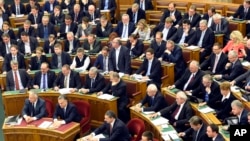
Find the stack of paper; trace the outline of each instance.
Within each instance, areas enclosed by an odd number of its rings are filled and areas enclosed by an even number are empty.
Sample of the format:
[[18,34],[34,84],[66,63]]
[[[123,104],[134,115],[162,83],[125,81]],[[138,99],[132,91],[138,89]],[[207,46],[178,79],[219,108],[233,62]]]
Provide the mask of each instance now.
[[144,111],[143,114],[147,115],[156,113],[153,111]]
[[103,138],[104,138],[106,137],[102,134],[99,134],[94,137],[95,138],[100,138],[98,139]]
[[70,93],[70,89],[72,88],[61,88],[63,89],[59,89],[59,93],[62,94],[69,94]]
[[169,120],[165,118],[161,117],[158,117],[154,119],[153,118],[152,123],[156,126],[164,124],[169,124]]
[[204,113],[215,112],[215,110],[206,105],[204,106],[202,106],[197,109],[202,113]]
[[109,94],[103,94],[99,96],[98,97],[98,98],[108,100],[110,100],[114,98],[114,96]]
[[196,46],[191,46],[193,45],[186,47],[186,48],[191,50],[194,49],[198,49],[200,47]]
[[244,61],[243,60],[242,65],[246,67],[250,66],[250,62],[246,61]]
[[50,121],[45,121],[41,123],[38,127],[41,128],[46,129],[50,127],[51,124],[52,126],[52,122]]

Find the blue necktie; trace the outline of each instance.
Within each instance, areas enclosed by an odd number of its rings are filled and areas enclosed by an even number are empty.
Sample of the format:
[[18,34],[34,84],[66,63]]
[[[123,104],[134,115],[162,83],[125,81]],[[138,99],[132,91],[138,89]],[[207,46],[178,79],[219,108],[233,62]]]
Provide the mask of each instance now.
[[155,105],[154,104],[154,97],[151,97],[151,106]]
[[208,102],[209,100],[209,95],[206,91],[205,98],[205,102]]
[[44,26],[44,39],[47,39],[48,37],[48,30],[47,26]]
[[148,63],[148,67],[146,75],[148,75],[146,76],[150,75],[151,68],[152,62],[149,61]]
[[46,89],[46,74],[43,74],[43,84],[42,88],[45,89]]

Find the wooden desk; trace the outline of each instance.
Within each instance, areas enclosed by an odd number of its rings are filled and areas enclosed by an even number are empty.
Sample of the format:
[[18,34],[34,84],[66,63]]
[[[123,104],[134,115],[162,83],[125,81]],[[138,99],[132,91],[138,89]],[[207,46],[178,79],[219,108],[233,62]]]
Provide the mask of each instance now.
[[246,35],[246,23],[247,22],[243,21],[229,20],[229,24],[237,24],[237,30],[239,30],[242,34],[244,38]]
[[250,111],[250,102],[244,101],[242,98],[242,93],[240,91],[234,92],[236,91],[232,91],[233,95],[244,104],[245,108],[249,111]]
[[72,122],[61,126],[57,129],[51,130],[53,129],[44,129],[37,127],[44,121],[51,121],[54,119],[48,118],[43,118],[41,119],[28,124],[23,120],[22,121],[20,125],[11,126],[3,124],[2,131],[3,129],[4,140],[7,141],[70,141],[74,140],[75,136],[80,133],[80,124],[75,122]]
[[[108,110],[112,110],[116,115],[117,113],[117,99],[119,98],[115,98],[111,100],[104,100],[97,98],[96,94],[88,95],[86,94],[75,93],[71,94],[67,94],[69,101],[78,100],[88,101],[90,104],[91,110],[91,125],[94,127],[98,127],[103,123],[103,119],[106,111]],[[3,103],[5,111],[5,115],[7,116],[20,114],[22,110],[24,103],[25,99],[28,98],[28,94],[21,94],[17,91],[7,91],[9,92],[4,92],[2,95]],[[49,90],[45,92],[40,92],[39,95],[41,98],[50,99],[54,104],[54,106],[58,103],[58,99],[59,93],[55,91]]]
[[[198,105],[194,103],[191,103],[192,109],[194,110],[195,114],[202,118],[203,120],[206,124],[210,124],[213,123],[217,125],[221,125],[222,124],[216,116],[212,113],[202,113],[199,111],[198,110]],[[165,98],[169,100],[167,101],[170,105],[171,104],[175,101],[176,95],[175,93],[170,90],[166,88],[162,88],[162,94],[166,97],[168,98]]]
[[224,34],[215,34],[215,42],[217,42],[221,44],[222,46],[223,44],[223,40]]

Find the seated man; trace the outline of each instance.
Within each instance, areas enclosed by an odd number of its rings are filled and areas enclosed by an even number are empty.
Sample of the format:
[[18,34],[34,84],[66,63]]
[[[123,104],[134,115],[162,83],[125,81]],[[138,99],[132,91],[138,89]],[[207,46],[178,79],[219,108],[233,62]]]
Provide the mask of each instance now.
[[32,37],[36,37],[36,32],[34,28],[34,27],[31,26],[31,22],[28,20],[26,20],[25,22],[24,20],[23,27],[19,27],[18,29],[17,38],[20,39],[21,37],[21,33],[24,32],[28,33],[28,35]]
[[215,141],[225,141],[225,140],[221,133],[219,133],[219,129],[218,125],[214,124],[211,124],[207,126],[207,128],[206,133],[209,138],[214,140]]
[[126,124],[129,119],[129,112],[127,106],[128,102],[129,104],[129,99],[127,93],[126,83],[121,79],[120,78],[118,73],[114,72],[112,73],[110,73],[110,83],[106,85],[106,87],[104,89],[97,93],[97,95],[102,95],[100,94],[108,93],[116,97],[120,97],[119,98],[117,101],[118,117]]
[[248,121],[247,116],[248,112],[247,109],[244,108],[244,104],[240,101],[238,100],[234,100],[231,104],[232,112],[234,116],[237,116],[238,120],[238,125],[248,125]]
[[[157,88],[155,84],[151,84],[149,85],[148,85],[147,89],[147,93],[143,100],[141,102],[136,105],[135,110],[140,112],[143,111],[141,112],[148,111],[153,111],[157,112],[166,107],[167,105],[167,104],[164,97],[161,93]],[[148,104],[148,107],[141,107],[146,104],[147,104]]]
[[239,86],[248,91],[250,91],[250,70],[248,70],[248,71],[242,74],[236,78],[232,81],[231,82],[230,81],[231,85],[235,85],[235,83],[238,87]]
[[[72,122],[80,122],[82,118],[80,114],[79,114],[75,105],[69,102],[66,96],[67,95],[60,95],[58,98],[58,104],[56,106],[55,111],[53,116],[54,120],[52,127],[56,128],[63,124],[66,124]],[[58,116],[59,118],[61,120],[58,120]]]
[[101,22],[97,23],[96,28],[96,36],[99,37],[109,37],[109,36],[111,33],[113,29],[113,27],[110,21],[108,21],[108,18],[104,15],[102,15],[100,19],[100,21]]
[[166,42],[167,41],[163,40],[163,33],[161,32],[157,32],[155,36],[155,37],[154,41],[153,39],[150,45],[150,49],[151,47],[154,51],[154,54],[156,58],[160,58],[163,54],[166,47]]
[[23,55],[34,53],[37,46],[38,46],[38,42],[36,38],[29,36],[28,33],[24,32],[22,32],[21,35],[21,40],[19,40],[17,44],[19,48],[20,53],[25,54]]
[[122,21],[119,21],[116,28],[115,27],[114,32],[116,32],[117,33],[119,37],[126,39],[128,39],[128,37],[132,34],[135,29],[135,27],[134,23],[129,21],[129,15],[127,14],[123,14],[122,17]]
[[29,98],[28,98],[25,100],[25,104],[22,111],[22,114],[26,122],[29,123],[35,120],[37,120],[43,117],[46,117],[46,105],[45,101],[41,98],[38,97],[38,94],[33,91],[29,91]]
[[72,61],[71,62],[71,58],[69,54],[63,51],[62,50],[62,45],[59,43],[58,43],[54,45],[54,52],[56,53],[52,54],[52,59],[50,59],[54,61],[51,61],[51,68],[54,69],[61,69],[63,65],[67,64],[70,65]]
[[26,71],[27,70],[21,69],[19,69],[18,66],[18,62],[15,60],[13,60],[10,62],[11,66],[11,70],[9,71],[8,72],[6,76],[6,90],[9,91],[17,90],[28,89],[30,86],[31,81],[30,77]]
[[180,12],[177,8],[176,10],[176,4],[174,2],[170,2],[168,6],[168,9],[165,10],[161,18],[160,22],[163,23],[164,23],[165,19],[169,17],[170,18],[171,18],[173,22],[173,26],[174,26],[179,23],[179,22],[182,18],[182,15],[181,10]]
[[100,52],[101,50],[101,43],[99,39],[95,37],[97,36],[93,34],[89,34],[87,38],[87,39],[84,40],[83,44],[83,48],[91,54],[94,53],[92,54],[96,54]]
[[96,60],[94,64],[94,66],[98,68],[98,69],[103,71],[104,72],[108,72],[109,70],[109,59],[108,61],[109,55],[109,48],[106,46],[105,45],[102,49],[101,54],[98,55]]
[[53,11],[50,15],[50,17],[49,22],[54,25],[59,25],[63,23],[64,22],[64,18],[65,16],[61,9],[61,6],[60,5],[56,5],[53,10]]
[[81,88],[81,81],[79,73],[72,70],[70,70],[69,64],[68,66],[67,64],[62,67],[62,71],[58,74],[57,78],[54,83],[54,90],[58,91],[59,89],[64,88],[70,88],[71,93],[72,92],[79,91],[77,90]]
[[56,32],[53,24],[49,22],[49,17],[47,16],[43,16],[42,19],[42,23],[39,24],[37,30],[36,29],[37,33],[37,39],[41,39],[39,38],[46,40],[47,40],[50,34],[56,35],[55,34]]
[[96,24],[94,23],[99,22],[101,14],[100,15],[100,10],[95,8],[94,4],[90,4],[88,7],[88,11],[86,12],[84,12],[84,16],[88,17],[90,20],[91,24]]
[[178,27],[182,25],[183,26],[182,24],[185,23],[182,21],[186,20],[189,20],[190,22],[190,24],[191,28],[195,28],[194,29],[198,27],[199,26],[199,22],[201,18],[201,16],[197,11],[197,9],[195,5],[190,5],[189,8],[188,12],[183,15],[182,20],[180,20],[178,24],[176,26]]
[[90,61],[90,57],[84,53],[84,49],[82,48],[78,48],[77,51],[77,53],[73,60],[72,64],[70,66],[71,69],[77,71],[83,72],[89,69]]
[[29,13],[28,14],[27,20],[28,18],[29,22],[30,20],[32,25],[36,30],[38,25],[40,22],[41,24],[43,13],[39,12],[39,10],[37,6],[33,6],[32,8],[31,6],[31,12]]
[[49,88],[53,88],[53,83],[56,78],[56,76],[55,72],[50,70],[49,68],[49,64],[45,62],[41,64],[40,71],[36,72],[34,78],[32,82],[33,88],[38,89],[40,88],[41,89],[45,90]]
[[152,132],[150,131],[144,131],[141,138],[141,141],[154,141],[154,136]]
[[64,24],[63,22],[60,26],[59,32],[57,34],[58,37],[65,38],[67,33],[69,32],[73,32],[75,34],[77,31],[77,24],[72,21],[72,17],[70,15],[66,15],[64,19]]
[[105,86],[105,80],[103,76],[99,73],[97,68],[95,67],[91,67],[87,76],[86,77],[85,86],[79,90],[79,92],[86,93],[93,93],[101,91]]
[[[90,135],[83,137],[83,140],[100,141],[104,141],[108,140],[113,141],[129,141],[130,139],[129,131],[128,130],[126,126],[121,120],[117,118],[114,112],[109,110],[109,111],[106,112],[104,118],[105,123],[101,126],[94,130]],[[96,135],[106,133],[109,135],[105,138],[100,138],[100,139],[95,137]]]
[[79,45],[80,43],[78,39],[74,37],[74,33],[72,32],[67,32],[67,36],[66,34],[67,40],[65,42],[64,51],[70,54],[75,54],[80,45]]
[[129,15],[130,21],[131,22],[132,22],[136,25],[139,20],[142,19],[146,19],[146,15],[144,10],[141,9],[137,3],[133,3],[131,8],[128,8],[126,13]]
[[168,119],[169,119],[169,123],[173,125],[177,132],[182,132],[189,128],[185,125],[188,124],[189,119],[193,116],[193,111],[191,106],[186,95],[183,91],[179,91],[176,95],[176,102],[175,102],[171,105],[167,107],[152,115],[152,117],[162,116]]

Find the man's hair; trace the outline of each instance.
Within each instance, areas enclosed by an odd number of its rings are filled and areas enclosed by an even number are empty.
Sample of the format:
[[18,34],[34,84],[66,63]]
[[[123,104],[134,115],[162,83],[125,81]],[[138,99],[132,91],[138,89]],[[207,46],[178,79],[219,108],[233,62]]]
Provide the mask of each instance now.
[[208,126],[211,128],[212,132],[214,132],[219,133],[219,129],[217,125],[213,123]]
[[217,42],[216,43],[215,42],[213,46],[218,46],[221,50],[222,46],[221,43]]
[[5,37],[10,38],[9,34],[7,33],[3,33],[2,36],[3,39]]
[[201,125],[203,123],[201,118],[198,116],[194,116],[189,119],[189,123],[196,126],[199,125]]
[[107,111],[106,111],[105,115],[106,115],[110,118],[116,118],[116,115],[113,111],[109,110]]
[[57,48],[62,49],[62,47],[61,43],[56,43],[54,46],[54,48]]
[[150,48],[148,48],[145,52],[145,53],[150,52],[148,53],[154,54],[154,49]]
[[146,131],[144,132],[143,132],[142,136],[146,137],[148,139],[146,140],[153,141],[154,136],[152,132],[150,131]]
[[91,67],[89,70],[89,72],[94,72],[96,75],[98,73],[98,69],[95,67]]
[[223,90],[230,90],[231,84],[230,86],[230,82],[225,81],[220,84],[220,89]]
[[62,99],[68,101],[67,97],[65,96],[67,95],[59,95],[58,100]]
[[77,49],[77,53],[84,53],[84,48],[81,47]]
[[64,64],[62,67],[63,68],[67,68],[65,69],[70,70],[70,66],[68,64]]
[[231,104],[231,107],[235,106],[241,109],[244,109],[244,107],[243,103],[238,100],[234,100]]
[[13,65],[18,65],[18,61],[14,60],[11,60],[10,64]]
[[14,44],[11,44],[10,48],[16,48],[14,49],[18,50],[18,46]]
[[102,49],[103,50],[107,50],[105,51],[109,52],[109,50],[108,46],[104,46]]
[[21,36],[29,36],[29,34],[27,32],[23,31],[22,33],[21,31]]

